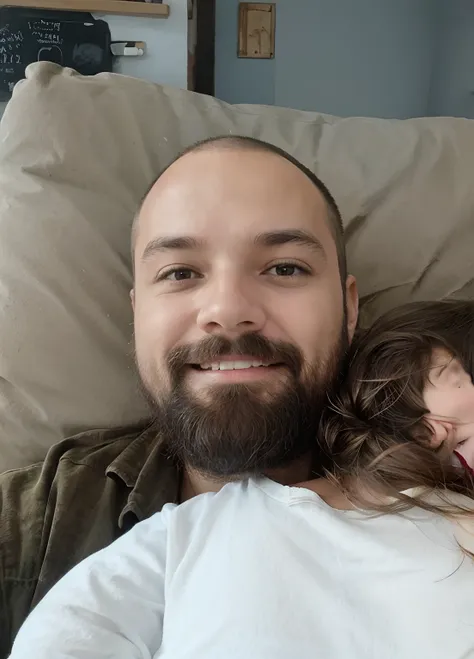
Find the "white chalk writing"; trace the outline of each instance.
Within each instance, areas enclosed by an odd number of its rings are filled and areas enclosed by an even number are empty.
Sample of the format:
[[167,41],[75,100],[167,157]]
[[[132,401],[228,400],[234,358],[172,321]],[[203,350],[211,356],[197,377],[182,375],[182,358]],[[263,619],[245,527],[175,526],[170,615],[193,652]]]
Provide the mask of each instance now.
[[63,38],[59,34],[55,34],[47,33],[39,31],[33,31],[31,34],[36,37],[38,43],[44,43],[59,44],[59,45],[63,43]]
[[48,21],[41,19],[42,20],[32,22],[28,22],[28,28],[31,30],[47,32],[60,32],[61,28],[61,23],[59,22]]

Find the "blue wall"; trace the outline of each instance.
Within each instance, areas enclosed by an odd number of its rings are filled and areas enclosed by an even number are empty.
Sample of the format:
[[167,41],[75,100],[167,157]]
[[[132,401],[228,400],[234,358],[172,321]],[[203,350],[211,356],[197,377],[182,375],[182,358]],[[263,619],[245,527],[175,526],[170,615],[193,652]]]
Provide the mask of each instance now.
[[343,116],[370,116],[402,118],[425,115],[427,111],[437,25],[433,0],[282,0],[278,3],[275,83],[275,104]]
[[215,92],[216,96],[230,103],[251,103],[269,105],[275,104],[275,98],[274,81],[276,60],[241,59],[237,57],[238,45],[238,0],[216,0],[216,40],[215,51],[216,55],[215,70]]
[[429,107],[431,115],[442,115],[466,117],[474,120],[474,0],[441,0],[440,5],[440,22],[441,28],[434,67]]
[[238,0],[217,0],[216,43],[216,95],[230,102],[265,103],[317,111],[343,116],[358,115],[402,118],[427,114],[438,24],[437,0],[277,0],[277,14],[276,55],[274,60],[246,60],[237,58],[237,30]]

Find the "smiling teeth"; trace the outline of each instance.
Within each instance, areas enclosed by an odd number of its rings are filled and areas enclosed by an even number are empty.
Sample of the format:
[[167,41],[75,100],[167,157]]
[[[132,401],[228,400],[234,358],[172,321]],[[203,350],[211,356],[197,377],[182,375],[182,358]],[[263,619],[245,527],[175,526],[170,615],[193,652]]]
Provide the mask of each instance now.
[[236,370],[245,369],[253,367],[267,366],[260,361],[226,361],[224,362],[217,362],[202,364],[200,366],[202,370],[211,370],[215,371],[220,370]]

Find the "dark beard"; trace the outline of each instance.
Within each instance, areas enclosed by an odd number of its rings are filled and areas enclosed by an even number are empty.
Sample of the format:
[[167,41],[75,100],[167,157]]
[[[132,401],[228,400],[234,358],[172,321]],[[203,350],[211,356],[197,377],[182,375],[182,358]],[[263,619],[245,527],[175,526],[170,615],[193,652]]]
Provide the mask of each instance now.
[[[218,478],[230,478],[245,475],[258,475],[273,469],[287,466],[305,455],[312,454],[316,465],[322,458],[318,451],[317,436],[321,415],[339,380],[348,343],[345,330],[333,350],[310,369],[302,379],[303,359],[299,350],[292,345],[281,342],[272,342],[258,334],[246,334],[231,342],[221,337],[211,337],[197,346],[182,346],[172,352],[168,365],[172,384],[170,394],[163,398],[148,392],[153,401],[160,429],[165,433],[170,454],[181,463],[204,474]],[[263,383],[216,385],[207,390],[207,403],[200,402],[186,387],[183,373],[189,365],[216,361],[218,357],[227,354],[243,354],[268,362],[283,364],[286,369],[288,382],[282,384],[281,391],[272,396],[263,392]]]

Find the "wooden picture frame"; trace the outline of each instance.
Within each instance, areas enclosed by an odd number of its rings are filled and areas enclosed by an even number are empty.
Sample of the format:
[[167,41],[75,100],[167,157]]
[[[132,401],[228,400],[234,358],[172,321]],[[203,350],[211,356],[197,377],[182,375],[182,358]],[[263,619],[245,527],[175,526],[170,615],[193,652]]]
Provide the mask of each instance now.
[[240,2],[239,7],[238,38],[238,57],[243,58],[272,59],[275,53],[275,37],[276,7],[275,3],[256,3]]

